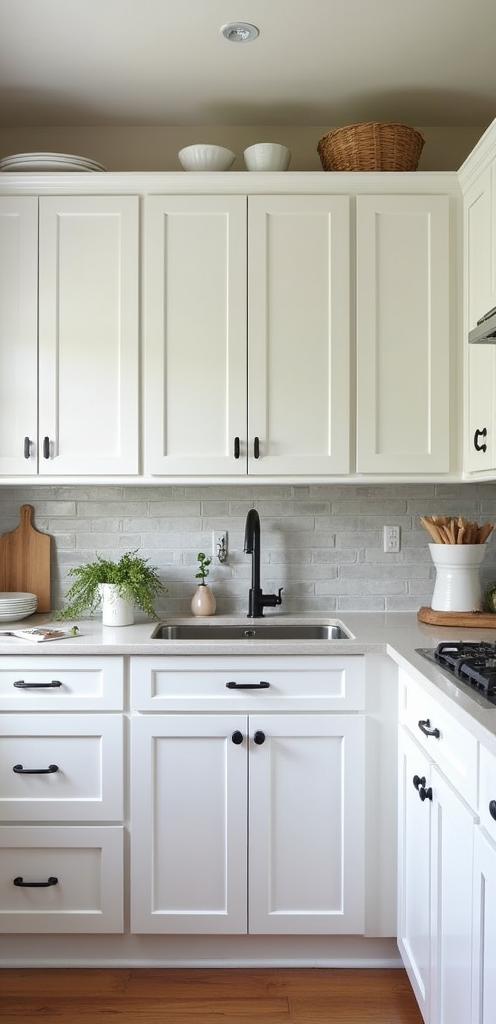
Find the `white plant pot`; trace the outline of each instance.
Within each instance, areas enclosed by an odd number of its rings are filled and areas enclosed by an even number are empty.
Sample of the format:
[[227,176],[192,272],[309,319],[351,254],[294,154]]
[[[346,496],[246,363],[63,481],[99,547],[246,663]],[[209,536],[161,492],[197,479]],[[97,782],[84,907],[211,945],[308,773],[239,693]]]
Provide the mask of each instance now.
[[209,586],[205,584],[199,584],[191,602],[191,607],[192,611],[195,616],[205,616],[214,615],[216,608],[216,600],[214,595]]
[[119,593],[116,585],[106,584],[101,584],[102,608],[102,624],[109,626],[125,626],[134,624],[134,601],[123,598]]
[[479,569],[485,555],[486,548],[485,544],[441,544],[431,543],[429,548],[436,571],[436,580],[430,608],[435,610],[459,612],[481,611],[482,607],[482,593]]

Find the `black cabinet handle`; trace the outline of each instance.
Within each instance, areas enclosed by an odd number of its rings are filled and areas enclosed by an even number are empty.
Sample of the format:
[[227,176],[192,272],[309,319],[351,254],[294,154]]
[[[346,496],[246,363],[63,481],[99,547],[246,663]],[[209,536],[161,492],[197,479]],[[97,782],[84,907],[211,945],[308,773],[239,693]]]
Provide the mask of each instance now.
[[51,774],[55,773],[59,771],[59,767],[53,763],[46,768],[34,769],[29,769],[25,768],[20,764],[17,765],[13,766],[14,773],[21,774]]
[[240,745],[243,741],[243,735],[240,730],[235,730],[232,735],[232,740],[233,744],[238,745]]
[[30,457],[31,443],[30,437],[26,436],[24,438],[24,445],[23,449],[24,453],[24,457],[25,459],[29,459]]
[[237,435],[234,439],[234,459],[239,459],[240,457],[240,439]]
[[489,812],[492,818],[496,820],[496,800],[491,800],[489,803]]
[[432,801],[432,788],[425,789],[424,786],[420,786],[419,791],[419,796],[422,802],[427,799]]
[[254,458],[259,460],[260,456],[260,441],[258,436],[257,435],[254,439]]
[[266,681],[261,681],[258,683],[244,683],[240,684],[234,681],[228,681],[226,684],[226,688],[233,689],[260,689],[269,688],[270,683]]
[[266,737],[263,731],[256,731],[254,735],[254,740],[255,744],[260,745],[262,745],[265,741]]
[[18,876],[13,880],[13,884],[20,887],[47,887],[52,886],[58,884],[58,878],[54,876],[49,876],[46,881],[33,881],[29,882],[25,881],[22,876]]
[[50,445],[49,438],[50,437],[46,436],[43,439],[43,458],[47,460],[49,459],[50,455]]
[[62,686],[61,682],[57,680],[53,680],[49,682],[38,683],[30,682],[26,682],[23,680],[14,681],[13,686],[17,688],[29,689],[46,688],[57,688]]
[[481,444],[479,442],[479,437],[485,438],[487,435],[487,428],[485,427],[481,430],[476,430],[474,434],[473,442],[475,450],[478,451],[486,452],[487,446],[485,443]]
[[426,781],[426,777],[420,777],[417,775],[415,775],[412,780],[414,786],[417,790],[418,791],[421,786],[425,786]]
[[425,720],[419,720],[418,725],[419,728],[425,736],[429,737],[440,738],[440,732],[438,728],[430,729],[430,719]]

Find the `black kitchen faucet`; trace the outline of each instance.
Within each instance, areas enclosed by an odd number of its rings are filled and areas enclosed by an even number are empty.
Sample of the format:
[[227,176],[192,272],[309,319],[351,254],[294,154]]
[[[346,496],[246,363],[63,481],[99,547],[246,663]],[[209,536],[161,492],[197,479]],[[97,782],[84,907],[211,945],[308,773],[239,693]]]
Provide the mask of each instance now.
[[263,594],[260,584],[260,546],[261,534],[259,513],[254,509],[250,509],[247,515],[245,527],[244,552],[252,555],[252,575],[251,588],[249,592],[249,604],[248,617],[264,617],[264,607],[274,607],[282,603],[281,593],[283,588],[279,589],[278,594]]

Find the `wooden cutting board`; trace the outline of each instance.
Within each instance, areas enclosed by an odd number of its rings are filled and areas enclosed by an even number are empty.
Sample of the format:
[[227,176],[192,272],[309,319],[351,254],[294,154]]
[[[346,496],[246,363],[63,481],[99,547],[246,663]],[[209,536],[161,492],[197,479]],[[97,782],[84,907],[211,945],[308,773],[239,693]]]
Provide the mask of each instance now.
[[443,625],[467,628],[496,628],[496,613],[476,612],[454,612],[434,610],[428,607],[421,607],[417,614],[418,620],[425,623],[435,625]]
[[33,510],[31,505],[25,504],[20,507],[21,522],[15,530],[0,537],[0,591],[27,592],[37,595],[37,612],[49,612],[51,607],[50,596],[50,536],[41,533],[32,526],[31,519]]

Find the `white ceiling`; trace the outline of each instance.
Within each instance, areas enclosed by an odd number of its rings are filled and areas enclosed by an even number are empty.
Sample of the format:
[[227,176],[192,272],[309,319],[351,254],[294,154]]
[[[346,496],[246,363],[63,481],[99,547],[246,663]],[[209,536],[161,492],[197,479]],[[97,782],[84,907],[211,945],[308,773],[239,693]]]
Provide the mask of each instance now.
[[[395,120],[419,126],[486,127],[496,115],[496,0],[281,0],[0,0],[0,127],[23,127],[260,125],[331,126],[366,120]],[[226,42],[219,32],[222,24],[239,20],[253,23],[261,30],[258,40],[244,44]]]

